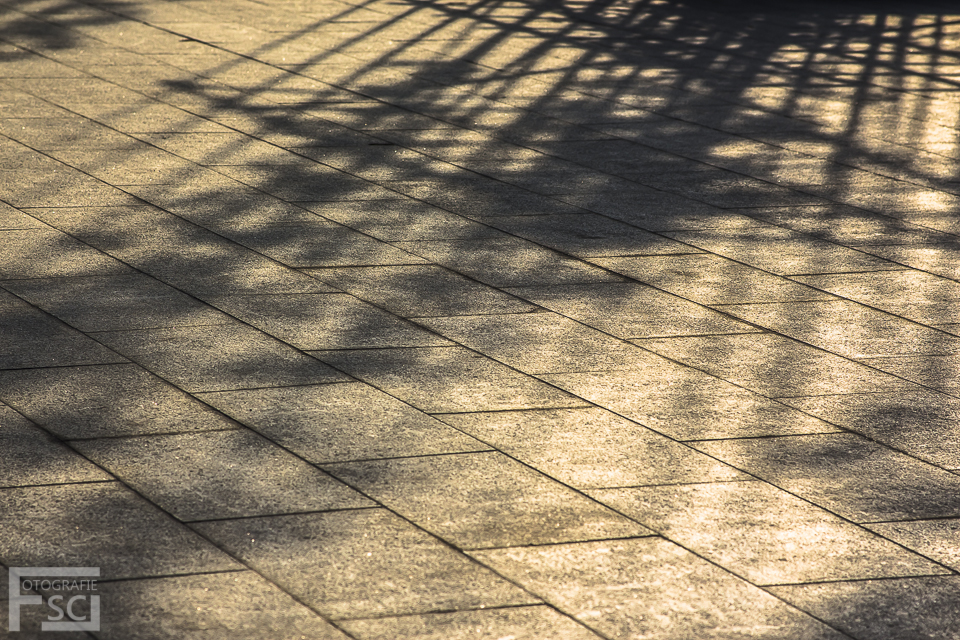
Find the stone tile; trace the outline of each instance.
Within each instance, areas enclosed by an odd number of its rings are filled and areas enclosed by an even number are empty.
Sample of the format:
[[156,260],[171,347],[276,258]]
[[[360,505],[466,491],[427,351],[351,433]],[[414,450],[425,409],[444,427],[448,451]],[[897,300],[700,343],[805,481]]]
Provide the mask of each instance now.
[[84,118],[74,117],[48,117],[44,118],[30,117],[28,118],[3,118],[0,122],[0,133],[21,142],[34,149],[42,151],[66,149],[75,149],[79,146],[88,149],[133,149],[139,144],[136,140],[115,130]]
[[830,299],[830,295],[779,276],[712,254],[703,253],[686,255],[600,258],[590,260],[595,264],[678,296],[704,305]]
[[403,638],[410,640],[501,640],[508,637],[517,640],[537,640],[550,637],[559,640],[588,640],[600,637],[572,619],[549,607],[543,605],[481,610],[364,620],[344,621],[340,623],[344,629],[360,640]]
[[103,251],[122,260],[144,272],[193,295],[201,296],[234,293],[256,293],[321,292],[330,290],[311,278],[187,221],[152,207],[91,207],[35,210],[38,217],[67,231]]
[[463,315],[479,313],[513,313],[533,310],[533,306],[513,296],[437,266],[421,266],[310,270],[306,272],[322,281],[404,317]]
[[836,432],[837,427],[769,399],[703,373],[662,359],[659,366],[652,366],[627,378],[619,373],[574,373],[537,376],[553,385],[667,436],[680,440],[690,440]]
[[474,557],[543,598],[561,611],[607,637],[653,637],[675,640],[691,638],[769,638],[840,639],[841,635],[798,610],[788,606],[765,592],[669,541],[657,537],[472,552]]
[[140,134],[137,138],[171,153],[201,165],[249,165],[272,164],[305,164],[305,159],[299,155],[239,132],[166,132],[151,134]]
[[467,239],[499,234],[486,226],[416,200],[405,199],[344,202],[302,202],[297,204],[322,216],[385,242]]
[[854,359],[900,355],[939,355],[960,353],[960,338],[903,319],[847,300],[836,300],[746,305],[724,305],[720,309],[736,317],[839,355]]
[[636,341],[643,348],[703,371],[761,394],[774,397],[883,391],[914,388],[911,384],[863,365],[776,334],[765,333],[735,335],[653,339]]
[[212,640],[253,640],[267,636],[281,640],[300,640],[304,638],[323,640],[346,640],[346,636],[315,613],[252,571],[232,572],[128,581],[97,583],[101,594],[101,630],[98,637],[129,640],[154,638],[158,636],[184,638],[208,638]]
[[[0,487],[11,487],[37,485],[88,482],[111,480],[110,476],[58,442],[15,411],[4,405],[0,405],[0,447],[4,452],[4,463],[0,470]],[[0,373],[0,381],[4,380]]]
[[0,559],[6,566],[50,567],[61,566],[100,567],[102,580],[106,580],[240,569],[241,565],[211,544],[118,483],[90,483],[7,489],[0,490],[0,505],[5,516],[0,523]]
[[906,452],[920,459],[948,469],[960,469],[960,434],[957,427],[960,416],[960,400],[928,390],[919,390],[911,392],[837,395],[784,399],[785,403],[844,428],[857,432],[869,438]]
[[572,259],[524,240],[504,235],[505,236],[478,239],[395,243],[398,247],[482,282],[499,287],[532,285],[591,283],[621,281],[620,277],[583,262]]
[[764,585],[836,580],[943,574],[946,570],[924,558],[774,487],[762,482],[728,482],[724,483],[626,489],[593,490],[588,493],[600,501],[642,522],[667,538],[755,584]]
[[323,615],[335,619],[409,614],[538,603],[537,599],[386,510],[365,509],[322,513],[200,523],[193,525],[285,591]]
[[0,372],[0,399],[39,425],[65,439],[71,439],[163,433],[233,429],[236,424],[188,396],[178,389],[133,364],[105,366],[60,367]]
[[[317,163],[306,165],[296,165],[295,170],[288,166],[225,166],[217,167],[218,171],[238,181],[286,201],[309,201],[369,200],[395,197],[395,193],[382,187]],[[257,137],[268,139],[260,133]]]
[[654,357],[646,351],[556,314],[550,312],[494,315],[462,316],[443,318],[421,318],[417,320],[419,324],[521,371],[531,374],[592,371],[628,371],[647,365]]
[[648,530],[500,453],[489,452],[399,459],[325,466],[332,474],[367,494],[424,529],[460,548],[482,548],[540,544],[649,535]]
[[675,296],[638,283],[605,283],[588,285],[569,285],[549,287],[521,287],[506,289],[511,293],[592,327],[621,338],[637,338],[682,335],[698,335],[714,333],[737,333],[757,331],[750,326],[715,311]]
[[960,515],[960,477],[853,434],[818,435],[703,442],[691,445],[699,450],[855,522],[914,519]]
[[165,151],[142,144],[139,148],[119,150],[110,149],[104,150],[94,149],[62,148],[48,152],[55,158],[83,172],[111,185],[150,184],[173,184],[191,179],[207,179],[214,180],[219,177],[216,173]]
[[232,321],[229,317],[195,299],[146,275],[132,273],[112,276],[92,276],[80,278],[48,278],[4,282],[5,288],[80,330],[89,332],[179,326],[223,324]]
[[693,251],[689,246],[603,216],[591,214],[561,214],[563,215],[487,217],[481,219],[484,223],[514,235],[577,257],[598,256],[681,254]]
[[484,450],[489,447],[394,398],[368,385],[360,383],[340,383],[334,384],[200,394],[203,400],[307,460],[314,463],[397,457]]
[[929,558],[955,570],[960,570],[960,547],[956,543],[960,534],[960,519],[939,519],[935,520],[922,520],[869,524],[864,526],[875,532]]
[[347,377],[310,357],[245,325],[238,324],[97,333],[97,338],[157,374],[189,392],[209,391],[345,381]]
[[417,264],[425,264],[425,260],[344,226],[317,218],[316,221],[293,224],[271,225],[240,230],[222,228],[222,233],[236,242],[292,267],[302,268]]
[[451,345],[450,341],[445,339],[350,295],[329,293],[325,294],[250,295],[207,299],[220,309],[297,348],[308,350]]
[[937,356],[933,355],[923,355],[921,356],[910,356],[867,358],[860,360],[865,364],[880,370],[906,379],[942,392],[956,396],[960,395],[960,355]]
[[666,232],[667,236],[701,249],[778,275],[828,273],[899,269],[903,266],[852,249],[777,227],[752,227],[734,230]]
[[924,272],[913,270],[810,276],[800,276],[795,279],[830,293],[927,325],[954,322],[960,313],[960,283]]
[[40,229],[46,227],[40,221],[4,203],[0,203],[0,231],[31,229]]
[[890,261],[954,280],[960,278],[960,243],[955,242],[948,244],[927,244],[912,246],[873,246],[863,247],[863,250]]
[[13,279],[112,274],[123,272],[125,268],[120,262],[86,245],[63,233],[47,227],[0,231],[0,243],[5,248],[0,257],[0,279],[5,280]]
[[780,207],[756,211],[749,214],[771,223],[784,226],[795,231],[847,246],[874,245],[903,245],[931,243],[950,239],[950,235],[901,220],[851,207],[841,206],[824,207]]
[[583,401],[531,377],[521,374],[498,363],[461,347],[435,347],[373,350],[316,352],[316,357],[333,366],[390,394],[420,410],[428,412],[457,412],[583,406]]
[[776,587],[770,589],[775,595],[815,616],[838,629],[855,637],[867,640],[906,640],[916,638],[947,640],[960,633],[960,579],[955,576],[892,580],[878,580]]
[[61,366],[84,364],[101,364],[126,362],[125,358],[10,294],[0,289],[0,369],[12,369],[32,367]]
[[213,433],[172,435],[80,441],[74,444],[83,454],[112,473],[153,502],[182,521],[205,520],[373,506],[370,501],[274,444],[247,430],[233,430]]
[[699,455],[686,446],[655,433],[637,424],[598,408],[589,407],[576,409],[534,410],[529,411],[452,414],[437,416],[442,420],[559,481],[577,488],[593,488],[717,481],[747,478],[743,474],[706,456]]

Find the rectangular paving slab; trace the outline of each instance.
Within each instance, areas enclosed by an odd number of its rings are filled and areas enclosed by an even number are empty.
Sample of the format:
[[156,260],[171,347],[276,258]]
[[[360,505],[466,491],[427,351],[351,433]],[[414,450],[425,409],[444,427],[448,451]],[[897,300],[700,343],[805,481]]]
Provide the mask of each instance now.
[[335,476],[359,489],[431,533],[461,548],[498,547],[649,535],[648,530],[500,453],[490,452],[412,458],[324,466]]
[[411,614],[537,603],[538,599],[385,509],[362,509],[336,512],[198,523],[193,526],[281,588],[323,615],[335,619]]
[[676,640],[691,638],[747,638],[840,640],[841,634],[730,573],[667,540],[652,537],[638,539],[605,541],[471,552],[474,557],[538,595],[561,611],[608,637],[654,637]]
[[198,394],[203,400],[307,460],[316,463],[485,450],[488,446],[448,426],[381,391],[362,383],[332,384]]
[[[854,434],[819,435],[731,440],[693,443],[693,447],[853,521],[862,522],[960,516],[960,477]],[[863,478],[870,478],[870,483],[864,483]]]
[[715,481],[747,478],[744,474],[709,457],[696,454],[689,448],[612,413],[598,408],[589,408],[453,414],[439,414],[438,418],[557,480],[577,488],[591,488]]
[[41,567],[71,566],[100,568],[102,580],[232,570],[243,567],[222,551],[127,488],[115,482],[91,483],[4,489],[0,490],[0,507],[6,516],[0,523],[0,559],[6,566]]
[[932,562],[788,493],[762,482],[729,482],[721,483],[627,489],[594,490],[587,492],[600,501],[634,518],[688,549],[755,584],[765,585],[836,580],[944,574],[947,570]]
[[279,514],[372,506],[372,502],[248,429],[210,433],[90,440],[73,443],[76,448],[159,506],[182,521],[190,521]]
[[97,333],[99,339],[137,362],[149,370],[190,392],[209,391],[342,381],[346,381],[348,377],[313,358],[246,325],[236,323],[224,325]]
[[582,406],[585,402],[536,379],[517,372],[495,361],[461,347],[436,347],[432,348],[414,348],[315,352],[316,356],[325,362],[398,398],[425,412],[451,412]]
[[0,487],[9,487],[113,480],[111,476],[56,440],[8,406],[0,404],[0,447],[4,452],[4,462],[0,469]]
[[634,341],[639,345],[663,356],[686,364],[761,394],[774,397],[885,391],[916,388],[912,384],[864,365],[774,333],[651,339]]
[[114,365],[38,368],[0,372],[0,399],[45,429],[65,439],[76,439],[163,433],[235,429],[237,424],[201,403],[174,386],[134,364],[127,363]]

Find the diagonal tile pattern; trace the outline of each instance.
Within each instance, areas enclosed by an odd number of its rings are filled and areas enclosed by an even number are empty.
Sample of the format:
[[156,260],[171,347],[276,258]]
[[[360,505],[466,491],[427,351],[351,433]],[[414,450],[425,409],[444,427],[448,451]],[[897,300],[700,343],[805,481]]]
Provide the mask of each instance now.
[[[960,13],[948,3],[652,0],[220,0],[0,0],[0,567],[100,567],[101,625],[63,637],[129,638],[580,639],[592,638],[951,639],[960,637],[960,100],[958,92]],[[24,637],[43,636],[41,608],[22,606]]]

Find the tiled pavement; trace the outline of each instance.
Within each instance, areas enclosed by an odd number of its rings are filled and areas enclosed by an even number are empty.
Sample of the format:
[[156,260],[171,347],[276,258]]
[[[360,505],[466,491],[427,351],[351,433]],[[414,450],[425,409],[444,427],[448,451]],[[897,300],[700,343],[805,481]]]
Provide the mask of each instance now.
[[[0,0],[0,564],[9,567],[100,567],[101,638],[329,639],[893,639],[960,639],[960,10],[943,4],[838,1],[800,4],[663,0]],[[43,608],[29,605],[13,638],[82,636],[39,632]]]

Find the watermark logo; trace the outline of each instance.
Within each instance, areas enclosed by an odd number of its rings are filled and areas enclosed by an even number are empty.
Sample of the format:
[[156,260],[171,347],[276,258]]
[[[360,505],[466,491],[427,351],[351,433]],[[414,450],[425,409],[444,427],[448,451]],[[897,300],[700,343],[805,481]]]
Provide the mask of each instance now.
[[23,591],[56,592],[46,598],[47,618],[41,622],[41,631],[100,631],[100,596],[95,594],[100,571],[99,567],[11,567],[9,571],[9,616],[8,629],[12,632],[20,631],[21,608],[27,605],[44,605],[44,596],[23,593]]

